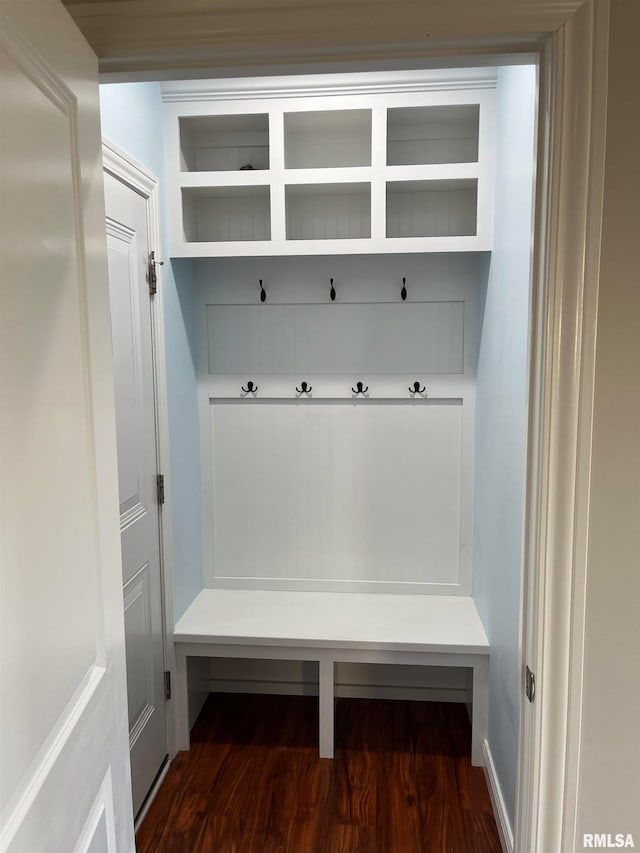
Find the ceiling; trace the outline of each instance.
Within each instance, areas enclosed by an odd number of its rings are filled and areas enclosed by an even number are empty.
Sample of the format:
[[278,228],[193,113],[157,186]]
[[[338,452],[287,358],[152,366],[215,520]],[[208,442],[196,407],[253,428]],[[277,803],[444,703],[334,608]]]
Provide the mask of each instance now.
[[166,76],[170,70],[225,73],[270,68],[332,64],[405,62],[446,53],[494,52],[508,44],[516,44],[523,50],[532,50],[539,42],[540,36],[558,29],[584,0],[144,0],[62,0],[98,56],[102,73],[132,78]]

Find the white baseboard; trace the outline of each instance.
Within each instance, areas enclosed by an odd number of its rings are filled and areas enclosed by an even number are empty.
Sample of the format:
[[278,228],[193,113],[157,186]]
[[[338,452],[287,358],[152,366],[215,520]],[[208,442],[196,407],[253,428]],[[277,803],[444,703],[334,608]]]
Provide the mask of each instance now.
[[490,748],[487,739],[483,744],[484,771],[500,838],[503,853],[514,853],[514,841],[513,832],[496,772]]
[[149,792],[144,802],[142,807],[135,820],[134,831],[137,832],[142,823],[162,784],[168,772],[171,763],[169,758],[167,758],[164,763]]

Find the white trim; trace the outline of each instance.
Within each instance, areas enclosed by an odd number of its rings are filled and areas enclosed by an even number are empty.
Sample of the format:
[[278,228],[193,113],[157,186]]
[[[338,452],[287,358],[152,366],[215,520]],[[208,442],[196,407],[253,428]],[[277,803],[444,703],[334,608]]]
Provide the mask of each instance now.
[[[162,266],[157,265],[157,293],[151,300],[151,314],[156,425],[157,470],[165,476],[165,504],[159,507],[161,571],[163,606],[165,669],[171,673],[172,683],[175,679],[175,663],[173,643],[172,550],[172,520],[168,404],[164,326],[164,286]],[[110,142],[104,140],[102,145],[104,170],[143,196],[147,201],[148,227],[149,244],[156,253],[157,260],[162,260],[162,251],[158,178]],[[167,747],[170,757],[175,756],[175,726],[173,700],[167,700],[166,705],[167,737]]]
[[523,614],[523,667],[527,661],[536,674],[537,694],[535,703],[521,702],[519,764],[515,850],[574,850],[578,795],[580,734],[591,441],[605,136],[608,27],[608,2],[588,0],[547,46],[542,67],[546,113],[546,142],[538,162],[542,165],[537,212],[533,323],[537,329],[532,358],[530,434],[527,507],[527,540]]
[[497,775],[491,751],[487,739],[483,744],[484,772],[499,835],[503,853],[514,853],[514,843],[513,832]]
[[103,680],[107,671],[104,667],[93,664],[89,668],[72,697],[35,756],[30,766],[8,801],[0,816],[0,850],[5,851],[24,822],[26,816],[48,778],[55,763],[75,733],[76,725],[85,712]]
[[357,96],[377,94],[416,93],[465,89],[495,89],[497,78],[497,69],[488,67],[457,69],[437,69],[426,71],[405,71],[289,76],[281,77],[216,79],[213,86],[211,80],[195,81],[170,81],[161,84],[162,100],[168,102],[214,101],[268,99],[297,97]]
[[585,644],[586,594],[593,424],[595,389],[595,370],[604,182],[608,78],[609,0],[594,4],[593,68],[591,86],[591,114],[590,163],[586,178],[588,206],[586,217],[584,248],[585,282],[582,310],[582,332],[583,336],[577,465],[575,489],[576,513],[574,532],[574,566],[572,586],[572,633],[568,650],[570,671],[568,724],[566,736],[566,763],[564,783],[564,821],[563,849],[578,849],[583,840],[577,834],[582,726],[583,675]]
[[147,199],[151,198],[157,188],[158,178],[151,172],[131,158],[124,152],[107,140],[103,140],[102,145],[104,170],[111,174],[119,180],[139,193]]
[[107,853],[116,853],[115,824],[113,793],[113,787],[111,767],[109,767],[91,808],[73,853],[87,853],[93,840],[101,818],[104,816],[107,836]]

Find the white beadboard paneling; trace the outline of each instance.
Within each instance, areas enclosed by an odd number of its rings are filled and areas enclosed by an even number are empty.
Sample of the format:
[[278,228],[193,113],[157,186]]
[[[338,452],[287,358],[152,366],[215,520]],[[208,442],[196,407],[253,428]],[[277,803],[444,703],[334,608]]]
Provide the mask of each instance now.
[[[423,666],[356,663],[336,663],[336,696],[406,699],[420,699],[432,701],[470,702],[472,693],[470,671],[457,667],[427,667]],[[318,666],[314,661],[254,660],[232,658],[207,658],[209,688],[213,692],[259,693],[297,695],[318,695]]]
[[464,339],[464,301],[434,301],[419,303],[314,304],[207,305],[208,369],[210,374],[290,374],[304,376],[318,374],[337,374],[355,377],[360,374],[461,374],[463,369]]
[[312,168],[333,168],[371,165],[371,110],[344,110],[304,111],[284,114],[285,168],[291,169]]
[[196,242],[221,241],[262,241],[270,239],[270,191],[268,186],[246,186],[228,187],[216,188],[183,188],[182,193],[185,234],[187,240]]
[[466,105],[390,108],[387,112],[387,165],[469,163],[478,161],[479,104]]
[[476,235],[477,229],[477,180],[466,180],[436,181],[392,181],[387,183],[387,237],[421,237],[466,236]]
[[367,183],[345,183],[343,184],[303,184],[287,185],[285,189],[286,221],[286,236],[288,240],[340,239],[356,239],[371,237],[371,186]]
[[281,405],[244,401],[210,405],[213,514],[214,575],[212,579],[317,581],[322,580],[455,585],[460,581],[460,545],[462,406],[458,404],[356,405]]
[[256,115],[202,116],[183,117],[179,119],[181,165],[182,171],[237,171],[242,166],[250,163],[255,169],[264,170],[269,168],[269,118],[267,114]]
[[[470,299],[475,292],[485,256],[479,253],[428,254],[407,253],[399,256],[385,254],[374,256],[319,256],[312,259],[293,256],[262,258],[233,258],[197,259],[194,263],[194,274],[198,292],[198,314],[203,315],[206,304],[257,304],[259,294],[258,279],[263,278],[267,291],[267,303],[329,303],[329,279],[333,276],[337,293],[334,306],[344,302],[399,302],[403,276],[407,279],[407,303]],[[475,316],[472,308],[466,322]]]
[[[397,256],[316,257],[313,262],[297,257],[200,260],[194,266],[197,287],[196,308],[198,319],[198,364],[200,405],[203,513],[202,524],[206,584],[221,587],[283,589],[417,592],[451,595],[469,594],[471,577],[471,503],[473,472],[473,415],[474,403],[476,291],[481,255],[416,255]],[[379,581],[365,570],[351,580],[338,580],[330,573],[325,578],[300,577],[221,577],[214,567],[213,520],[216,515],[211,408],[211,401],[243,404],[248,424],[257,406],[334,407],[338,402],[350,409],[353,405],[352,385],[360,379],[370,386],[367,399],[359,398],[358,407],[397,407],[410,425],[414,408],[408,386],[418,379],[427,387],[427,406],[453,405],[461,411],[462,432],[459,452],[461,461],[459,554],[460,574],[455,583],[405,583],[398,579]],[[210,373],[209,315],[227,307],[264,308],[297,305],[299,309],[325,307],[329,310],[345,307],[397,312],[398,322],[395,332],[401,351],[425,345],[424,322],[412,326],[412,311],[422,312],[424,303],[450,303],[464,303],[462,370],[458,373],[440,374],[341,373],[302,375],[296,353],[288,373]],[[240,387],[250,379],[260,386],[256,398],[241,397]],[[296,397],[295,388],[305,379],[313,386],[311,399]],[[300,482],[308,476],[306,457],[298,460]],[[334,277],[337,293],[335,303],[329,299],[329,277]],[[259,301],[258,278],[263,278],[268,301]],[[401,302],[402,276],[407,277],[407,302]],[[280,346],[280,331],[271,336],[271,346]],[[238,342],[231,342],[239,361],[243,356]],[[262,440],[259,429],[254,429],[253,440]],[[384,343],[383,348],[388,354],[393,345]],[[272,472],[277,484],[281,472]],[[234,360],[227,355],[230,370]],[[380,358],[380,370],[386,369]]]

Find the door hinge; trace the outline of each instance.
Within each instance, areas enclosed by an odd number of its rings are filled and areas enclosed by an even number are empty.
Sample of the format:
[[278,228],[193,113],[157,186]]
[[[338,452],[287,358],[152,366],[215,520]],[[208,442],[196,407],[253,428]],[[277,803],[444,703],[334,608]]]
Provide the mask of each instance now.
[[171,675],[170,671],[164,671],[164,693],[166,702],[172,698],[171,683]]
[[164,504],[165,500],[165,495],[164,474],[157,474],[157,500],[160,505]]
[[163,265],[164,261],[159,261],[155,259],[155,251],[150,251],[148,259],[148,277],[149,293],[151,296],[156,294],[157,290],[157,274],[156,265]]
[[536,686],[534,673],[531,670],[527,664],[525,675],[525,693],[529,701],[529,702],[533,703],[535,696]]

